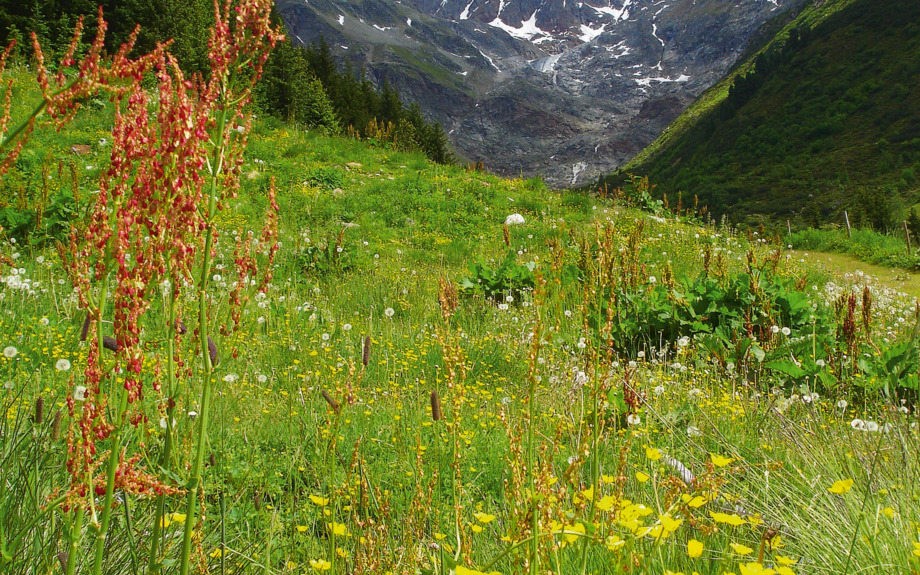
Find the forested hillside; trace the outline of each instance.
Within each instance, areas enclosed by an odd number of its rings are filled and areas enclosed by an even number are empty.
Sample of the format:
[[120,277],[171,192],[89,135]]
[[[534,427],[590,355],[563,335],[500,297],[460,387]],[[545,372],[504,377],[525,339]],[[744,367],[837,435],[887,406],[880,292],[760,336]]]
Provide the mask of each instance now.
[[[293,123],[353,135],[404,150],[419,150],[438,163],[449,163],[453,158],[448,141],[440,125],[426,121],[419,107],[405,104],[395,89],[387,84],[376,86],[362,72],[347,65],[339,66],[324,43],[318,42],[304,49],[297,47],[289,40],[278,46],[266,64],[263,78],[255,89],[255,102],[262,111]],[[140,27],[134,53],[145,53],[154,48],[158,40],[172,39],[171,50],[186,73],[208,74],[207,33],[214,19],[212,0],[93,1],[77,0],[72,2],[27,0],[0,4],[0,45],[17,42],[16,55],[25,58],[31,57],[32,47],[28,31],[35,31],[44,50],[52,61],[68,48],[77,19],[84,17],[84,45],[88,45],[96,32],[96,13],[101,6],[107,25],[106,47],[113,52],[128,38],[138,23]],[[282,20],[275,15],[273,19],[279,26]]]
[[735,222],[756,224],[765,219],[815,226],[841,221],[845,209],[855,225],[885,230],[903,220],[920,195],[920,102],[915,96],[920,90],[920,2],[903,0],[881,3],[869,0],[856,0],[813,28],[804,25],[792,31],[787,40],[757,55],[752,72],[736,78],[724,100],[632,168],[634,172],[648,175],[660,194],[696,195],[716,215],[726,215]]

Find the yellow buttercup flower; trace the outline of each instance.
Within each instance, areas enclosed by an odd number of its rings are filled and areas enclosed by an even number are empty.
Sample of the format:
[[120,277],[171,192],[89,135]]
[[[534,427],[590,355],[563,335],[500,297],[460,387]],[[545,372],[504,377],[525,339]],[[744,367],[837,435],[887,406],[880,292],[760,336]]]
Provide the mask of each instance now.
[[772,569],[763,567],[763,565],[757,562],[751,562],[746,564],[739,564],[740,575],[775,575],[776,571]]
[[616,535],[609,535],[605,541],[605,545],[609,551],[617,551],[627,543],[622,539]]
[[723,467],[733,462],[734,459],[725,457],[711,453],[711,462],[717,467]]
[[721,523],[725,523],[734,526],[738,526],[742,525],[746,523],[746,521],[736,514],[729,514],[718,512],[710,511],[710,515],[716,522]]
[[665,531],[670,532],[676,531],[678,527],[683,523],[683,519],[676,519],[670,516],[670,514],[659,515],[659,519]]
[[322,507],[328,504],[328,499],[318,496],[310,494],[309,498],[313,503],[321,507]]
[[317,559],[315,560],[310,560],[310,564],[313,569],[317,571],[326,571],[330,570],[332,565],[331,562],[327,561],[323,559]]
[[616,497],[608,495],[601,498],[596,504],[596,506],[600,511],[605,512],[609,511],[612,508],[616,502]]
[[647,458],[652,461],[658,461],[661,457],[661,453],[659,449],[647,447],[645,450]]
[[736,554],[741,555],[747,555],[752,553],[753,549],[742,544],[734,543],[729,543],[730,546]]
[[649,475],[643,472],[640,471],[636,473],[636,479],[641,483],[645,483],[650,477]]
[[827,489],[832,493],[839,494],[841,495],[847,493],[852,487],[854,483],[854,479],[847,479],[843,480],[839,480],[834,482],[832,486]]
[[473,515],[477,520],[483,523],[488,523],[494,520],[497,517],[494,515],[482,512],[474,512]]
[[690,558],[696,558],[701,556],[704,549],[704,544],[696,539],[692,539],[688,542],[687,549],[687,553]]

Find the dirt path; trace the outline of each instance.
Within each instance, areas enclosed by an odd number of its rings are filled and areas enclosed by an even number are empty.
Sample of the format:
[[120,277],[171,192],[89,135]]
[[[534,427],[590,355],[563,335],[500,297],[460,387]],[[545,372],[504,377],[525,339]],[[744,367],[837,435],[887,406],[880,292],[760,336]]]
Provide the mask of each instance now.
[[920,298],[920,273],[913,273],[899,269],[885,267],[867,263],[847,255],[834,253],[794,251],[794,257],[803,259],[817,269],[838,277],[848,273],[853,273],[860,271],[877,279],[879,284],[902,292],[916,298]]

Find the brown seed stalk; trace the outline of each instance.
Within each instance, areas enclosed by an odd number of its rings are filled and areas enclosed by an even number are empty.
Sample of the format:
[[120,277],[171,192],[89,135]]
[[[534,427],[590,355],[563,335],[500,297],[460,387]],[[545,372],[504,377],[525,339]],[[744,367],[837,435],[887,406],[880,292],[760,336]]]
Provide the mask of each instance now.
[[36,401],[35,406],[35,410],[34,421],[36,425],[40,425],[43,421],[44,411],[44,403],[43,399],[40,395]]
[[88,335],[88,333],[91,323],[91,318],[92,314],[88,311],[82,327],[80,341],[85,341]]
[[209,356],[212,366],[217,366],[219,363],[218,352],[217,347],[212,338],[209,335],[207,339],[208,343],[208,352]]
[[332,409],[335,414],[340,414],[340,404],[334,399],[331,396],[326,390],[322,390],[321,393],[323,397]]
[[364,340],[362,360],[362,364],[366,367],[368,365],[370,357],[370,353],[371,339],[369,335],[364,338]]
[[119,346],[116,339],[112,337],[108,336],[103,336],[103,348],[107,349],[114,352],[118,352]]
[[442,414],[439,395],[436,390],[432,390],[430,397],[431,409],[431,413],[433,421],[438,421],[442,418]]
[[62,417],[62,411],[58,410],[55,415],[52,425],[52,441],[57,442],[60,438],[61,425]]

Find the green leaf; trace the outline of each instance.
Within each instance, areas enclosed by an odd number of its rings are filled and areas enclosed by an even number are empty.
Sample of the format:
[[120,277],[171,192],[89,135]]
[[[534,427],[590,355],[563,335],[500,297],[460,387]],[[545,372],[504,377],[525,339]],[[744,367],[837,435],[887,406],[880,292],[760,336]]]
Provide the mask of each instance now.
[[769,361],[764,364],[767,368],[780,372],[795,378],[800,378],[809,374],[806,371],[789,360],[784,359],[780,360]]

